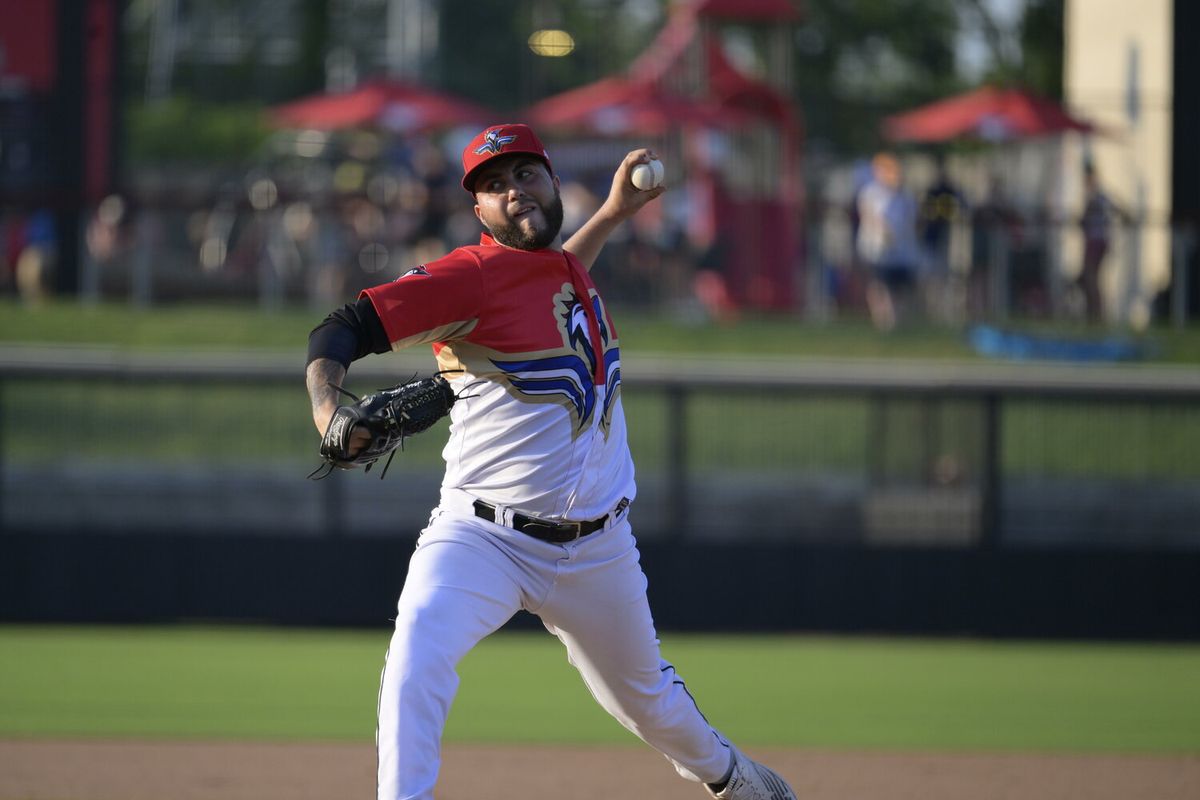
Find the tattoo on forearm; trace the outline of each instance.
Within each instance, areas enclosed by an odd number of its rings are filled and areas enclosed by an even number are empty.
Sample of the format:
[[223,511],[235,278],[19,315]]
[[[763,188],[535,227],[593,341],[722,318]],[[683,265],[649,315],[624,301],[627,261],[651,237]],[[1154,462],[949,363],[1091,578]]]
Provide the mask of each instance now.
[[340,386],[346,374],[345,368],[339,363],[330,359],[321,358],[311,362],[306,371],[306,386],[312,402],[312,406],[314,410],[320,409],[331,402],[337,404],[339,393],[330,384]]

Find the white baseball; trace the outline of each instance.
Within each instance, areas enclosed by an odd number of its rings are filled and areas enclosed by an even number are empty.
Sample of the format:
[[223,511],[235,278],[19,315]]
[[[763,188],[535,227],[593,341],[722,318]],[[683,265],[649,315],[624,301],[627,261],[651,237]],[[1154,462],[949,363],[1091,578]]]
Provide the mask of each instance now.
[[647,163],[637,164],[631,171],[630,179],[635,188],[645,191],[658,187],[662,184],[664,176],[664,169],[661,161],[654,159]]

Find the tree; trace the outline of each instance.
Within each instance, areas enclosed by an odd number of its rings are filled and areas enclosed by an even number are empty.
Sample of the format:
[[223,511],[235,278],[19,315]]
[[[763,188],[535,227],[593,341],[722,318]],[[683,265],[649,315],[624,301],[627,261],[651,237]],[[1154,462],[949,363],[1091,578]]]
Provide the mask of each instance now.
[[[441,43],[435,82],[438,86],[503,111],[516,110],[552,94],[576,87],[625,70],[656,34],[662,23],[662,12],[653,7],[646,13],[632,14],[627,0],[518,0],[512,3],[482,3],[477,0],[443,0],[440,5]],[[545,27],[566,30],[575,41],[574,51],[557,59],[535,55],[527,43],[532,33]]]
[[1063,84],[1064,0],[1025,0],[1019,19],[1010,27],[1001,26],[983,0],[965,0],[966,7],[978,20],[989,46],[991,63],[983,78],[984,82],[1000,85],[1016,85],[1055,100],[1062,100]]
[[1019,37],[1021,49],[1021,77],[1026,86],[1047,97],[1061,101],[1063,97],[1064,41],[1064,0],[1028,0],[1019,27]]
[[868,153],[879,146],[878,123],[887,114],[942,96],[961,88],[955,61],[958,14],[954,0],[808,0],[806,21],[796,35],[796,93],[806,119],[810,151],[839,155]]

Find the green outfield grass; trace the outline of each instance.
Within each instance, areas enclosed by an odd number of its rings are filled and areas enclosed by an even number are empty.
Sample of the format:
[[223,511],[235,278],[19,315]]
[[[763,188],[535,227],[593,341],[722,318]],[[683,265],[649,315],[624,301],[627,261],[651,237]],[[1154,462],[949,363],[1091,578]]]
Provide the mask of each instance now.
[[[332,309],[310,310],[293,308],[265,314],[253,306],[178,305],[135,309],[117,302],[85,307],[73,302],[58,301],[30,309],[10,300],[0,300],[0,342],[17,343],[93,344],[140,349],[171,348],[304,350],[309,331]],[[788,354],[799,356],[825,356],[962,358],[972,356],[964,338],[959,331],[926,327],[885,335],[874,330],[867,321],[858,320],[816,327],[802,325],[792,316],[752,318],[735,325],[704,325],[688,324],[619,307],[613,310],[623,347],[645,352]]]
[[[663,648],[712,722],[746,745],[842,748],[1169,752],[1200,752],[1200,646],[1033,643],[783,636],[735,637],[665,635]],[[378,680],[389,633],[241,628],[104,628],[0,626],[0,736],[47,736],[371,740]],[[597,707],[567,661],[559,643],[547,634],[504,632],[484,641],[461,665],[462,684],[446,736],[451,741],[562,743],[633,743],[633,739]]]
[[[31,308],[0,297],[0,343],[90,344],[133,348],[174,348],[303,350],[309,331],[331,309],[309,310],[295,307],[267,314],[250,304],[199,305],[185,304],[136,309],[124,303],[109,302],[87,307],[71,301],[58,301]],[[976,359],[963,330],[951,326],[917,325],[890,333],[877,332],[865,318],[847,318],[824,324],[807,323],[793,315],[750,316],[733,325],[695,324],[614,304],[613,311],[623,348],[631,352],[775,355],[818,357]],[[1182,330],[1157,328],[1135,337],[1153,360],[1171,363],[1200,363],[1200,326]],[[1113,336],[1121,332],[1068,324],[1022,323],[1017,327],[1030,333],[1088,339]]]

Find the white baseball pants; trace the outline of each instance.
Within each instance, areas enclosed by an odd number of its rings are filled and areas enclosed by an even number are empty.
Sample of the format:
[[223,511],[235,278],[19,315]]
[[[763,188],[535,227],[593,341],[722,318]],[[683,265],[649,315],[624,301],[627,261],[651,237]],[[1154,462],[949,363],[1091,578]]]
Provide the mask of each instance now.
[[458,684],[457,663],[477,643],[507,622],[520,608],[536,614],[566,646],[568,656],[599,704],[624,726],[667,757],[681,775],[693,781],[717,782],[727,773],[731,756],[728,743],[707,723],[672,665],[661,659],[634,537],[623,512],[603,530],[567,544],[550,544],[460,511],[450,511],[439,507],[419,539],[398,604],[398,615],[381,680],[377,735],[379,800],[431,800],[439,769],[441,736]]

